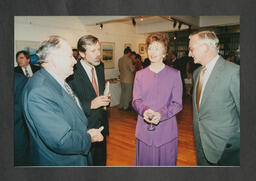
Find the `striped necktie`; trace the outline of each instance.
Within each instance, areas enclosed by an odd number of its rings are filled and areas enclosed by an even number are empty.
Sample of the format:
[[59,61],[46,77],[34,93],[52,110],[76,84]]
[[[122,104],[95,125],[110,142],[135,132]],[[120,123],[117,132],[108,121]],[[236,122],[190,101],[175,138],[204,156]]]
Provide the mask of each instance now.
[[27,78],[30,78],[30,75],[27,69],[27,67],[25,67],[25,73]]
[[79,103],[78,103],[76,98],[70,86],[65,82],[64,81],[64,85],[68,93],[73,99],[78,106],[80,107]]

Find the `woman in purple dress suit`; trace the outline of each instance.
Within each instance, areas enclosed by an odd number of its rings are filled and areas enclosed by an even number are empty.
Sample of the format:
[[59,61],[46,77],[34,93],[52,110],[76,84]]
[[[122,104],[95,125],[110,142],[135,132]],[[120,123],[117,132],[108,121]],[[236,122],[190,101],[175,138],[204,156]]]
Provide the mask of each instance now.
[[182,110],[182,81],[179,71],[164,64],[162,59],[166,56],[168,41],[167,34],[156,33],[148,36],[146,40],[148,55],[151,62],[150,66],[137,72],[134,80],[133,99],[132,104],[134,108],[138,113],[138,119],[136,127],[136,149],[135,166],[171,166],[176,165],[177,156],[178,134],[176,116],[177,113]]

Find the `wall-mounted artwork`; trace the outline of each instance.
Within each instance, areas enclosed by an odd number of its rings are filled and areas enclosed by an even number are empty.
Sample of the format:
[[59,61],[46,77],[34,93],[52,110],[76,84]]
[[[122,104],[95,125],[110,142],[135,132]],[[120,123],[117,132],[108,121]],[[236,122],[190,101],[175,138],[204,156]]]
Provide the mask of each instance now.
[[125,43],[124,46],[124,50],[126,47],[130,47],[131,50],[132,48],[132,44],[130,43]]
[[145,54],[146,50],[146,44],[142,43],[140,43],[139,46],[139,53],[141,54]]
[[101,59],[104,64],[104,66],[107,70],[108,69],[114,68],[114,55],[115,47],[115,43],[111,42],[101,42],[101,57],[102,55]]

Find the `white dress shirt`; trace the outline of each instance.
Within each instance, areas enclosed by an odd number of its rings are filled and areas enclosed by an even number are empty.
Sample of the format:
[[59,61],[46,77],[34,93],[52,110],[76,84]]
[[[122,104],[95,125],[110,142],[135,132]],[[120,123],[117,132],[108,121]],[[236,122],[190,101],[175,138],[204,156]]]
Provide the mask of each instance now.
[[[26,67],[30,77],[34,76],[33,75],[33,73],[30,65],[29,63],[27,67]],[[26,74],[26,72],[24,67],[21,67],[24,74],[25,76]]]
[[202,89],[199,102],[199,106],[201,104],[201,100],[203,95],[206,84],[209,78],[214,67],[216,63],[219,58],[219,55],[218,55],[210,61],[206,66],[206,70],[204,74],[203,79],[204,81],[203,82]]
[[81,61],[80,61],[89,78],[92,83],[92,76],[91,69],[94,68],[94,72],[97,85],[98,89],[98,93],[99,92],[99,88],[97,74],[96,70],[94,66],[92,67],[91,67],[81,59]]

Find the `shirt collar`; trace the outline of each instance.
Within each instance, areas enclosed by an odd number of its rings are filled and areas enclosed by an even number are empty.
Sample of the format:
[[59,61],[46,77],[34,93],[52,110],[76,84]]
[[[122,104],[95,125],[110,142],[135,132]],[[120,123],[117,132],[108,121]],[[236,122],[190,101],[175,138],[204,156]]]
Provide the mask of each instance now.
[[216,63],[219,58],[219,55],[215,56],[206,66],[206,70],[208,71],[211,71],[214,67]]
[[50,73],[51,76],[63,87],[64,87],[64,84],[65,80],[61,77],[56,74],[52,71],[47,69],[44,69],[49,73]]
[[81,59],[80,61],[85,70],[88,70],[86,71],[91,72],[92,68],[93,68],[95,67],[91,67]]

